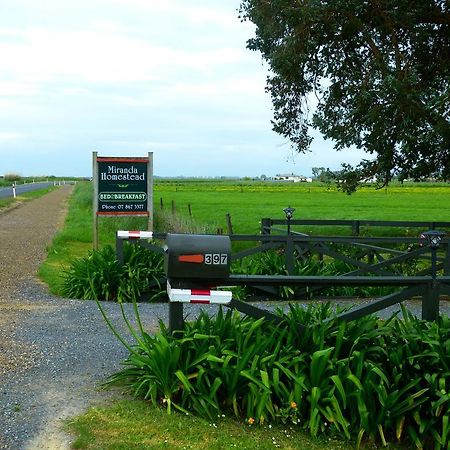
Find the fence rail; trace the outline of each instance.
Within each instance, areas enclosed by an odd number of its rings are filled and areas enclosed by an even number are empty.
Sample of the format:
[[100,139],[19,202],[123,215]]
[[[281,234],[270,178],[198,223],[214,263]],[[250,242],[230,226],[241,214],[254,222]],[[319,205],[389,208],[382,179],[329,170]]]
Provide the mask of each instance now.
[[[286,220],[262,219],[262,233],[258,235],[230,235],[231,242],[241,247],[243,242],[248,243],[248,248],[234,251],[231,256],[232,261],[236,261],[271,250],[275,250],[284,257],[286,275],[246,275],[233,273],[224,284],[228,286],[251,286],[263,292],[275,293],[278,286],[296,286],[310,292],[317,292],[331,286],[389,286],[397,289],[394,293],[379,298],[364,306],[350,311],[342,315],[342,319],[349,320],[380,310],[414,297],[420,297],[422,301],[422,318],[426,320],[436,320],[439,315],[439,302],[446,296],[450,296],[450,252],[449,238],[445,237],[441,243],[439,249],[431,248],[420,235],[415,237],[400,237],[332,236],[313,236],[292,232],[281,234],[272,234],[272,225],[288,225]],[[326,261],[342,261],[351,268],[348,272],[334,276],[296,276],[296,263],[306,259],[322,262]],[[450,228],[450,222],[372,221],[291,220],[291,224],[338,225],[365,224],[387,227],[398,226],[440,228]],[[141,245],[157,253],[164,253],[163,246],[151,241],[135,240]],[[123,261],[123,239],[116,239],[116,249],[119,261]],[[164,242],[165,233],[154,233],[153,238],[157,241]],[[409,272],[406,276],[402,270],[406,264],[410,264]],[[176,309],[180,315],[180,305]],[[233,300],[235,307],[239,303]]]
[[263,218],[261,221],[261,234],[270,234],[274,231],[284,231],[282,230],[278,230],[274,227],[278,225],[287,226],[288,224],[291,226],[329,226],[333,227],[342,226],[349,227],[352,231],[352,236],[359,236],[362,227],[383,227],[408,229],[411,228],[424,228],[428,230],[443,229],[450,229],[450,222],[444,221],[390,221],[368,220],[327,220],[305,219],[293,219],[289,220],[283,219],[279,219]]

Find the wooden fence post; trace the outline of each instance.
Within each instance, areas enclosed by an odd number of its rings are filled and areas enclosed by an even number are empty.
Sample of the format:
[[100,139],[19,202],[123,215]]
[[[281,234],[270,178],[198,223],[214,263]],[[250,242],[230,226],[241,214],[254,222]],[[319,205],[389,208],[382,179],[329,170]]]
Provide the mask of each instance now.
[[450,276],[450,240],[446,245],[445,247],[444,260],[443,264],[444,272],[444,276]]
[[261,221],[261,234],[270,234],[271,220],[270,218],[262,218]]
[[231,216],[228,212],[226,215],[227,228],[228,230],[228,235],[232,235],[233,233],[232,223],[231,218]]
[[428,285],[427,289],[425,293],[422,297],[422,319],[429,321],[437,321],[439,316],[440,284],[437,279],[437,247],[430,247],[431,255],[431,274],[432,280]]
[[288,274],[289,275],[294,275],[295,262],[294,253],[295,246],[291,234],[288,234],[286,237],[285,261]]

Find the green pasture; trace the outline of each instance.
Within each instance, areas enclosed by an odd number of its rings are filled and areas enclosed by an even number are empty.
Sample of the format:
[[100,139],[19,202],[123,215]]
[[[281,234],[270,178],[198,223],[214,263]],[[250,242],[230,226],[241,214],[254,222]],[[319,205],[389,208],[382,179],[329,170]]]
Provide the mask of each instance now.
[[[172,201],[178,214],[189,216],[189,204],[193,220],[199,223],[207,224],[213,229],[222,228],[226,231],[226,214],[230,214],[234,233],[259,233],[261,218],[268,217],[274,219],[284,219],[283,208],[290,206],[296,209],[293,219],[335,219],[358,220],[398,220],[421,221],[450,221],[450,184],[396,184],[378,191],[372,186],[363,187],[353,195],[347,195],[339,191],[333,186],[322,185],[317,183],[229,182],[210,181],[194,182],[167,181],[156,183],[154,191],[154,213],[156,218],[161,210],[161,200],[164,210],[172,210]],[[314,231],[303,228],[303,232]]]

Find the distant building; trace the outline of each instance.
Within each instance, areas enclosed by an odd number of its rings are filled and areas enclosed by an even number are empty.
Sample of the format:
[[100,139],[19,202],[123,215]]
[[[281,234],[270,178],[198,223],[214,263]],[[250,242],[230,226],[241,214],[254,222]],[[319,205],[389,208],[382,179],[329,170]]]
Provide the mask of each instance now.
[[277,174],[274,178],[275,181],[294,182],[294,183],[299,182],[312,182],[312,178],[301,175],[296,175],[293,173],[289,174]]

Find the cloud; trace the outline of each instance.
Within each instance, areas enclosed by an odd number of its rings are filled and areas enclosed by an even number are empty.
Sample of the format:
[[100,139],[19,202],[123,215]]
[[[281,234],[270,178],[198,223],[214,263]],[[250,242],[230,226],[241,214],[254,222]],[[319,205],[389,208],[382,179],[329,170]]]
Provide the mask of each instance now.
[[245,61],[245,52],[240,49],[223,47],[212,50],[183,50],[156,45],[145,40],[103,30],[85,30],[70,32],[61,32],[40,28],[33,28],[22,32],[22,42],[0,42],[0,52],[3,62],[8,68],[8,74],[24,84],[28,82],[28,90],[31,86],[30,82],[51,82],[65,77],[71,81],[97,83],[127,83],[145,81],[165,80],[170,76],[182,75],[186,71],[206,75],[218,71],[220,67]]
[[38,86],[33,82],[27,82],[4,80],[0,80],[0,97],[5,97],[28,96],[35,95],[38,90]]
[[264,92],[266,71],[259,55],[246,49],[246,40],[253,34],[252,25],[239,22],[236,10],[241,0],[213,1],[207,0],[59,0],[3,0],[0,20],[0,149],[2,165],[12,168],[20,161],[29,164],[21,172],[89,175],[91,168],[91,150],[98,149],[100,154],[131,155],[155,151],[155,174],[212,175],[265,173],[290,171],[279,162],[284,162],[286,150],[278,148],[281,139],[270,130],[271,109],[269,96]]
[[218,26],[222,28],[235,28],[239,22],[237,15],[237,7],[229,7],[233,4],[229,1],[224,4],[216,1],[213,5],[210,0],[201,2],[195,2],[183,0],[167,0],[163,1],[157,0],[110,0],[110,3],[124,6],[130,8],[138,8],[144,11],[151,11],[152,13],[168,15],[174,20],[181,18],[184,20],[196,25],[202,25],[206,24],[211,25]]
[[15,142],[21,140],[22,140],[26,137],[22,134],[17,132],[1,131],[0,132],[0,143],[6,143]]
[[123,36],[103,32],[83,31],[62,33],[39,28],[34,28],[23,32],[24,43],[8,43],[0,45],[0,51],[2,58],[7,64],[10,73],[23,80],[33,80],[43,82],[50,82],[63,77],[68,77],[79,81],[96,82],[121,82],[148,81],[162,77],[161,69],[167,61],[177,58],[173,51],[153,46],[145,42]]

